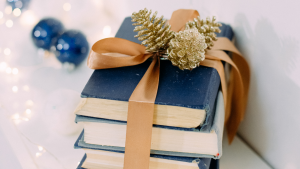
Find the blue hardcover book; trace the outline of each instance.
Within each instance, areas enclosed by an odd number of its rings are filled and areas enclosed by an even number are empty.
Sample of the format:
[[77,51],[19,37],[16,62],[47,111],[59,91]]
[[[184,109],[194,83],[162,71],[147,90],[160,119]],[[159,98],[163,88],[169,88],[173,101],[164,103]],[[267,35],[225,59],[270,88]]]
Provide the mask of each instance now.
[[[222,140],[224,124],[224,116],[225,112],[222,92],[219,92],[214,109],[215,114],[210,133],[201,132],[199,128],[193,129],[154,125],[153,126],[151,149],[151,155],[162,155],[182,157],[203,158],[212,158],[219,159],[222,155]],[[120,121],[91,117],[76,115],[75,121],[78,123],[82,123],[84,127],[84,131],[79,138],[76,144],[82,148],[85,148],[112,151],[116,151],[125,152],[126,125],[126,121]],[[75,148],[79,148],[76,145]]]
[[[219,169],[219,159],[212,159],[211,158],[210,163],[208,166],[206,162],[210,161],[209,160],[205,160],[201,161],[204,163],[198,164],[199,169],[207,169],[209,166],[209,169]],[[85,154],[79,164],[76,169],[86,169],[82,167],[87,157],[87,155]]]
[[[168,156],[151,154],[150,157],[152,158],[165,159],[169,161],[166,161],[170,163],[179,162],[188,163],[187,167],[191,168],[208,169],[218,169],[219,163],[218,164],[218,159],[216,160],[209,158],[200,158],[184,157]],[[123,151],[114,151],[110,150],[108,151],[109,153],[110,157],[108,161],[102,160],[107,158],[100,159],[102,158],[100,156],[98,160],[97,159],[99,167],[101,166],[101,161],[103,165],[104,164],[108,165],[109,161],[115,161],[117,160],[112,157],[115,153],[118,153],[118,155],[125,152]],[[93,150],[100,151],[105,154],[105,151],[107,151],[107,150],[103,151],[102,149],[98,149],[93,147],[89,147],[81,146],[79,144],[80,140],[83,136],[83,132],[82,132],[76,142],[74,146],[74,147],[78,149],[82,148],[86,150],[87,151]],[[78,169],[83,169],[84,163],[88,157],[88,156],[86,153],[77,168]],[[93,154],[92,153],[92,158],[95,158],[97,153]],[[184,168],[184,166],[183,165],[175,167]],[[113,162],[115,167],[116,166],[117,166],[116,162]],[[93,163],[94,167],[98,164]],[[89,164],[84,164],[86,165],[84,166],[89,166]],[[122,168],[120,165],[119,163],[120,168]],[[87,162],[88,163],[89,159]]]
[[[155,103],[154,119],[153,123],[159,125],[194,129],[196,128],[203,132],[210,132],[213,123],[215,102],[220,84],[220,78],[217,71],[212,68],[201,66],[191,71],[187,70],[183,71],[167,60],[161,60],[159,86]],[[122,121],[127,121],[128,99],[146,71],[151,62],[150,60],[139,65],[126,67],[99,70],[95,70],[81,94],[82,99],[75,112],[78,115],[115,120]],[[126,39],[138,43],[142,43],[135,37],[136,33],[132,25],[131,18],[129,17],[125,19],[115,37]],[[230,25],[223,24],[221,28],[221,33],[217,34],[218,37],[226,37],[231,40],[234,36]]]
[[[219,159],[213,160],[215,159],[211,159],[210,161],[210,165],[208,165],[205,163],[203,161],[202,165],[203,164],[202,166],[204,167],[199,166],[199,169],[207,169],[209,166],[209,169],[219,169]],[[87,156],[86,157],[86,153],[80,162],[77,168],[78,169],[86,169],[82,167],[82,166],[85,161]]]

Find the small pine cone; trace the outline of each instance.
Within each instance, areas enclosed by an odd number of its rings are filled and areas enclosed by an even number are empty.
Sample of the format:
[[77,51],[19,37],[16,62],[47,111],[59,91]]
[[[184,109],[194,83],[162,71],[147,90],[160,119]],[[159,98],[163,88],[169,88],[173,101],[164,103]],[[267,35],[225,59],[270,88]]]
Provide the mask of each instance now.
[[146,51],[154,53],[157,52],[165,51],[167,49],[169,41],[174,37],[174,32],[170,30],[171,26],[168,24],[165,25],[166,21],[162,16],[158,18],[155,16],[157,16],[157,12],[155,12],[152,16],[150,20],[150,18],[152,11],[150,10],[149,12],[146,8],[143,10],[138,11],[140,12],[134,13],[132,15],[132,19],[133,25],[135,25],[136,26],[134,30],[134,31],[139,33],[135,36],[135,37],[142,41],[142,45],[146,45]]
[[223,24],[219,23],[216,22],[216,17],[212,17],[212,19],[209,18],[211,17],[207,17],[206,20],[201,20],[199,15],[198,17],[194,18],[194,21],[189,21],[186,25],[186,27],[195,27],[198,29],[199,33],[203,34],[205,37],[205,38],[207,45],[207,49],[211,49],[212,48],[214,44],[213,41],[216,41],[217,39],[215,32],[220,33],[221,31],[219,27]]
[[204,35],[199,33],[197,28],[193,27],[180,32],[176,33],[174,38],[170,40],[168,51],[168,58],[172,63],[173,65],[177,66],[182,70],[186,69],[191,70],[199,66],[200,62],[204,60],[205,58],[205,50],[207,46]]

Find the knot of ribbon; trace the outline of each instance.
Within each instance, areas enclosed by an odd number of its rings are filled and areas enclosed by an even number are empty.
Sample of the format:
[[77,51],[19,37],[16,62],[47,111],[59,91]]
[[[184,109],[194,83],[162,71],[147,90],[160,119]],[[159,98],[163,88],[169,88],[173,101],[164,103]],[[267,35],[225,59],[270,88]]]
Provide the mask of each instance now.
[[[98,41],[93,45],[88,58],[88,67],[92,69],[105,69],[129,66],[137,65],[143,63],[151,57],[153,58],[152,62],[133,92],[129,100],[127,122],[124,165],[124,169],[148,169],[149,166],[153,120],[154,104],[156,97],[159,83],[160,59],[158,55],[154,55],[145,51],[145,46],[120,38],[107,38]],[[238,129],[239,124],[243,119],[246,106],[250,79],[250,72],[249,67],[246,61],[230,40],[226,38],[220,37],[214,44],[213,48],[206,52],[205,60],[200,63],[201,66],[212,67],[218,71],[221,81],[221,87],[223,94],[225,105],[225,125],[227,129],[228,137],[231,143]],[[200,15],[196,10],[187,10],[181,9],[174,12],[169,22],[173,31],[177,32],[183,30],[186,22]],[[222,61],[231,65],[231,68],[228,86],[225,77],[224,67]],[[231,59],[224,51],[228,51],[232,53]]]

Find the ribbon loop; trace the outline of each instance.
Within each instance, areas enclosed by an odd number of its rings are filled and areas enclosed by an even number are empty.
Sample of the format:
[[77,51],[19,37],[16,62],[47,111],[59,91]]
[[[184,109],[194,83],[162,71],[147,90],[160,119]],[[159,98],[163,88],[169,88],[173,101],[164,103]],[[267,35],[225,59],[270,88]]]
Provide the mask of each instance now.
[[[99,41],[94,44],[88,58],[88,67],[92,69],[104,69],[120,67],[131,66],[140,64],[144,62],[153,55],[147,54],[145,50],[145,47],[141,45],[128,40],[123,39],[119,38],[107,38]],[[124,55],[128,55],[129,56],[124,56]],[[119,54],[123,54],[123,56],[121,55]]]
[[171,26],[171,30],[175,31],[173,32],[178,32],[184,30],[186,22],[190,21],[199,16],[199,14],[197,10],[181,9],[180,9],[173,12],[170,21],[169,19],[169,23]]

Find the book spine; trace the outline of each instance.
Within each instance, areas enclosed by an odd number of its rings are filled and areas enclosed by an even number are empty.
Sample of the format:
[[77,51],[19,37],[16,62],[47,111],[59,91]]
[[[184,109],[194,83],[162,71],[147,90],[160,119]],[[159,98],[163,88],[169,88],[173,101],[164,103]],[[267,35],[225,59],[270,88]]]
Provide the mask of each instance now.
[[210,90],[208,90],[208,94],[205,96],[207,96],[205,100],[206,100],[205,108],[206,114],[205,122],[203,124],[200,128],[200,131],[203,132],[210,132],[212,126],[215,113],[216,101],[217,95],[219,90],[218,90],[220,86],[220,78],[218,73],[217,70],[213,70],[212,73],[212,75],[210,79],[210,83],[209,86],[214,85],[214,87],[210,87]]

